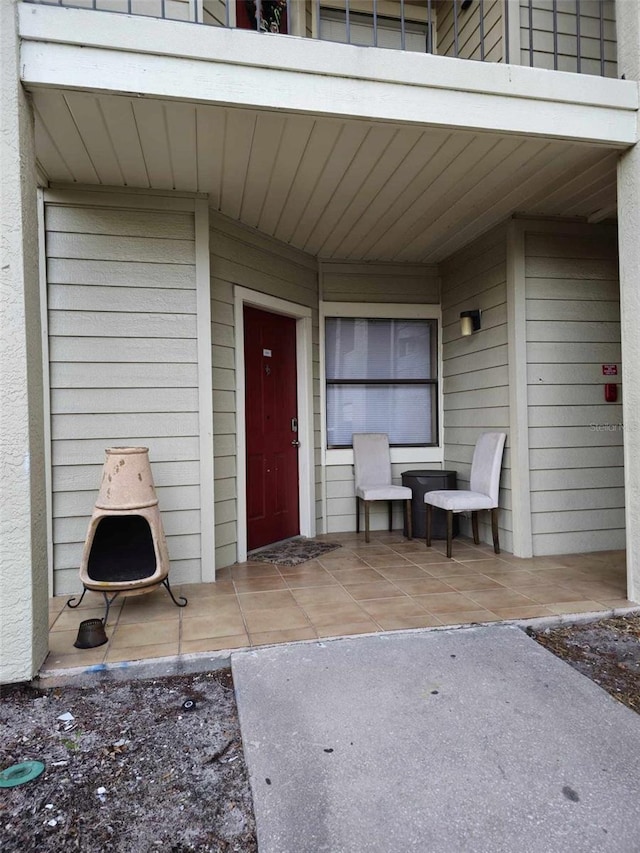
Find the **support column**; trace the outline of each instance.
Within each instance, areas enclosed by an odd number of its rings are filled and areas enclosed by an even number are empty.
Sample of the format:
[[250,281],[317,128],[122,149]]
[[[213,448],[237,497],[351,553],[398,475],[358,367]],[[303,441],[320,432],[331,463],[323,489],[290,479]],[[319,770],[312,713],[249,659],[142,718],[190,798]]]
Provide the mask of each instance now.
[[33,114],[19,80],[19,42],[17,34],[16,0],[5,0],[0,6],[0,52],[2,59],[0,86],[0,112],[2,116],[2,140],[0,152],[1,224],[0,355],[0,683],[17,682],[31,679],[42,663],[48,650],[48,587],[43,423],[42,358],[38,266],[38,234]]
[[[640,314],[640,145],[636,145],[621,155],[618,166],[618,222],[622,364],[622,401],[624,432],[625,497],[627,566],[627,597],[634,601],[640,602],[640,328],[638,321]],[[626,0],[617,0],[616,7],[618,50],[618,74],[631,80],[640,81],[640,4]]]

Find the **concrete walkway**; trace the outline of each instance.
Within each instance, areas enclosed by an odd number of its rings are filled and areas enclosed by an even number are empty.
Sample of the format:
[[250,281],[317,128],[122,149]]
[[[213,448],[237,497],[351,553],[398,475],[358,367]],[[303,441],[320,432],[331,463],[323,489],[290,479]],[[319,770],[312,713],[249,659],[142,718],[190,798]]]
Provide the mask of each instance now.
[[640,849],[640,717],[511,625],[384,635],[258,649],[233,654],[232,662],[244,747],[252,784],[260,853],[486,853],[637,853]]

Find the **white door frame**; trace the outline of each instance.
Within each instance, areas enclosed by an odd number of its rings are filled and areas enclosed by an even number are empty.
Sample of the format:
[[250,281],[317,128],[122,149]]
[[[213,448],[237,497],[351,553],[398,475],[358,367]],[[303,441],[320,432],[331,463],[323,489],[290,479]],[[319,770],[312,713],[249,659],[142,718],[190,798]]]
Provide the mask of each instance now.
[[311,308],[248,289],[236,286],[234,298],[236,398],[237,520],[237,562],[244,562],[247,557],[246,443],[244,327],[243,310],[245,305],[250,305],[262,310],[291,317],[296,320],[296,343],[298,438],[301,444],[298,450],[299,482],[299,513],[300,535],[311,537],[315,535],[315,491],[312,358],[312,312]]

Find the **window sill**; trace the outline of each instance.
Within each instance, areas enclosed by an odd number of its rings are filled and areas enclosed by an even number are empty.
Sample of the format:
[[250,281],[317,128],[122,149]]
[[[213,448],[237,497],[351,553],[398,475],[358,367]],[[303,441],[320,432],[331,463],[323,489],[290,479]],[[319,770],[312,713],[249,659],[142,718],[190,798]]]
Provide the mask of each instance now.
[[[443,463],[443,447],[392,447],[390,451],[391,457],[391,463],[416,465],[421,464],[428,464],[441,467]],[[329,449],[324,451],[324,464],[327,466],[354,465],[353,448]]]

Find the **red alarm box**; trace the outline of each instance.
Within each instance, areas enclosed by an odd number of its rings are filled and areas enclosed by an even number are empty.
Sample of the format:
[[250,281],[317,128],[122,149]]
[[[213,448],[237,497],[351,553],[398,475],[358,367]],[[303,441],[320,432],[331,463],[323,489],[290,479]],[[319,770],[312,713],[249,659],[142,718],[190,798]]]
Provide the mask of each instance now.
[[616,383],[608,383],[604,385],[605,399],[606,402],[611,403],[617,402],[617,387],[618,387]]

